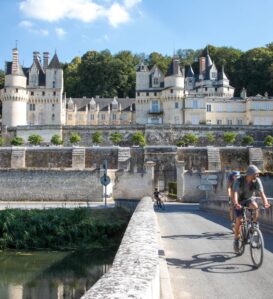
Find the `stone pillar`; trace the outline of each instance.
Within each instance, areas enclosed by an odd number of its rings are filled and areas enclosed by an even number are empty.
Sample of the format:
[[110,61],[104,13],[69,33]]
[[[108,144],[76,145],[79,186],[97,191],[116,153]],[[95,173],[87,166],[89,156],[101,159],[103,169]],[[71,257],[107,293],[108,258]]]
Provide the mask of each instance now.
[[154,168],[156,164],[156,163],[152,161],[148,161],[143,165],[145,165],[146,173],[148,184],[150,186],[150,190],[149,191],[151,195],[152,196],[154,189]]
[[184,180],[185,166],[185,162],[183,161],[177,161],[176,163],[177,181],[177,198],[180,200],[182,200],[184,195],[184,185],[185,181]]
[[85,169],[85,148],[79,147],[74,147],[72,151],[72,168],[75,169]]
[[11,168],[16,168],[14,169],[21,168],[25,168],[25,153],[26,149],[23,147],[12,147],[11,160]]
[[125,171],[129,171],[130,169],[130,165],[131,155],[130,148],[128,147],[119,147],[118,152],[118,168],[119,170],[123,169]]

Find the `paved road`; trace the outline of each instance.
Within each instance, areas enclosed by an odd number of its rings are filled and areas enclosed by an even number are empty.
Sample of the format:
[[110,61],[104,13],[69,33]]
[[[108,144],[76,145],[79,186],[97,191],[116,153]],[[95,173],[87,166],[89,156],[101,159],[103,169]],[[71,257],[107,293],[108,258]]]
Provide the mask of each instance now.
[[167,203],[165,212],[157,212],[161,235],[173,291],[175,299],[186,298],[230,298],[235,299],[264,298],[269,299],[273,298],[273,236],[269,234],[264,234],[266,249],[263,266],[258,270],[253,267],[248,246],[244,255],[240,257],[234,255],[232,245],[233,236],[229,227],[229,222],[221,217],[216,215],[212,215],[206,212],[199,211],[199,205],[189,204]]

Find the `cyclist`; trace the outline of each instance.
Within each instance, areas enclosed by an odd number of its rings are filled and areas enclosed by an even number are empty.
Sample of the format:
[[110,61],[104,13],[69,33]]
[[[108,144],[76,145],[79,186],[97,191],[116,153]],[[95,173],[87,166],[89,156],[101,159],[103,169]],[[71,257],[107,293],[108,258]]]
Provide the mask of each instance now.
[[161,195],[157,188],[155,188],[155,190],[153,194],[154,196],[155,201],[156,199],[156,204],[157,204],[159,208],[163,208],[162,207],[161,197],[160,199]]
[[258,192],[263,202],[265,208],[269,208],[270,206],[267,198],[264,192],[262,183],[260,179],[258,178],[260,171],[255,165],[249,165],[246,172],[246,175],[239,178],[235,181],[232,187],[233,195],[233,203],[235,207],[236,220],[235,227],[234,248],[235,252],[238,252],[239,248],[240,227],[241,223],[242,215],[242,206],[246,206],[250,208],[254,209],[254,221],[257,225],[258,215],[258,205],[255,199],[255,192]]
[[230,220],[232,223],[231,225],[233,231],[235,225],[235,221],[234,208],[232,201],[232,197],[233,193],[232,188],[233,184],[238,177],[240,177],[240,171],[231,171],[233,172],[229,173],[227,183],[228,203],[229,205],[229,214]]

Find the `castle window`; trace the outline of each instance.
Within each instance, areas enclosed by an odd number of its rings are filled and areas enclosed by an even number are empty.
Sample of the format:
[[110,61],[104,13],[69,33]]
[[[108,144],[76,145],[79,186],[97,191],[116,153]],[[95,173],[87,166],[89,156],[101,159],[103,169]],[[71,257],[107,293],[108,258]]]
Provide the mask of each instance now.
[[217,120],[217,125],[222,125],[222,120],[217,119],[219,120]]
[[127,114],[124,114],[123,116],[123,120],[125,120],[126,122],[127,118]]
[[216,78],[217,77],[217,73],[216,72],[212,72],[212,76],[211,74],[212,78]]
[[209,88],[205,87],[205,91],[207,91],[207,89]]
[[42,95],[43,96],[45,96],[45,92],[43,90]]
[[193,100],[193,104],[192,108],[195,109],[199,108],[198,107],[198,103],[197,100]]
[[207,107],[207,112],[211,112],[211,104],[208,104]]
[[94,114],[91,114],[90,116],[90,120],[94,120]]
[[55,81],[53,81],[52,84],[52,88],[55,88]]
[[5,94],[6,92],[6,87],[4,90]]
[[137,92],[137,96],[140,96],[140,92]]
[[153,100],[152,103],[151,108],[151,112],[159,112],[159,104],[158,100]]
[[217,88],[215,88],[216,93],[217,92]]
[[232,120],[227,120],[227,125],[232,125]]
[[54,90],[53,95],[54,96],[56,96],[56,92]]
[[179,103],[177,102],[175,102],[175,109],[178,109],[179,107]]
[[35,111],[35,104],[31,104],[33,103],[29,104],[29,110],[31,111]]
[[173,93],[173,89],[172,90],[171,88],[170,93]]
[[101,120],[105,120],[105,114],[102,114],[101,116]]
[[18,88],[16,88],[16,93],[18,93]]
[[113,120],[116,120],[116,114],[113,114],[112,117]]
[[31,90],[31,96],[35,95],[34,94],[33,90],[32,92]]
[[157,96],[157,92],[154,92],[154,96]]
[[54,122],[55,120],[55,114],[52,114],[51,120]]
[[149,96],[149,92],[146,92],[146,96]]
[[237,122],[238,125],[242,125],[243,124],[242,119],[238,119]]
[[159,82],[158,78],[154,78],[154,85],[158,85],[159,83]]

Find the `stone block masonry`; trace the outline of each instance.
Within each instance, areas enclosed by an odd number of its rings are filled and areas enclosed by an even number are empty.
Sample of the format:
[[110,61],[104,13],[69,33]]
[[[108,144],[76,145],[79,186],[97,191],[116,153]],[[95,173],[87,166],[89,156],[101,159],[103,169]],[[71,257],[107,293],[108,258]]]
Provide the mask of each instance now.
[[57,201],[102,201],[103,190],[99,180],[99,172],[95,170],[71,170],[33,169],[2,169],[0,172],[0,185],[1,187],[0,200],[9,201]]

